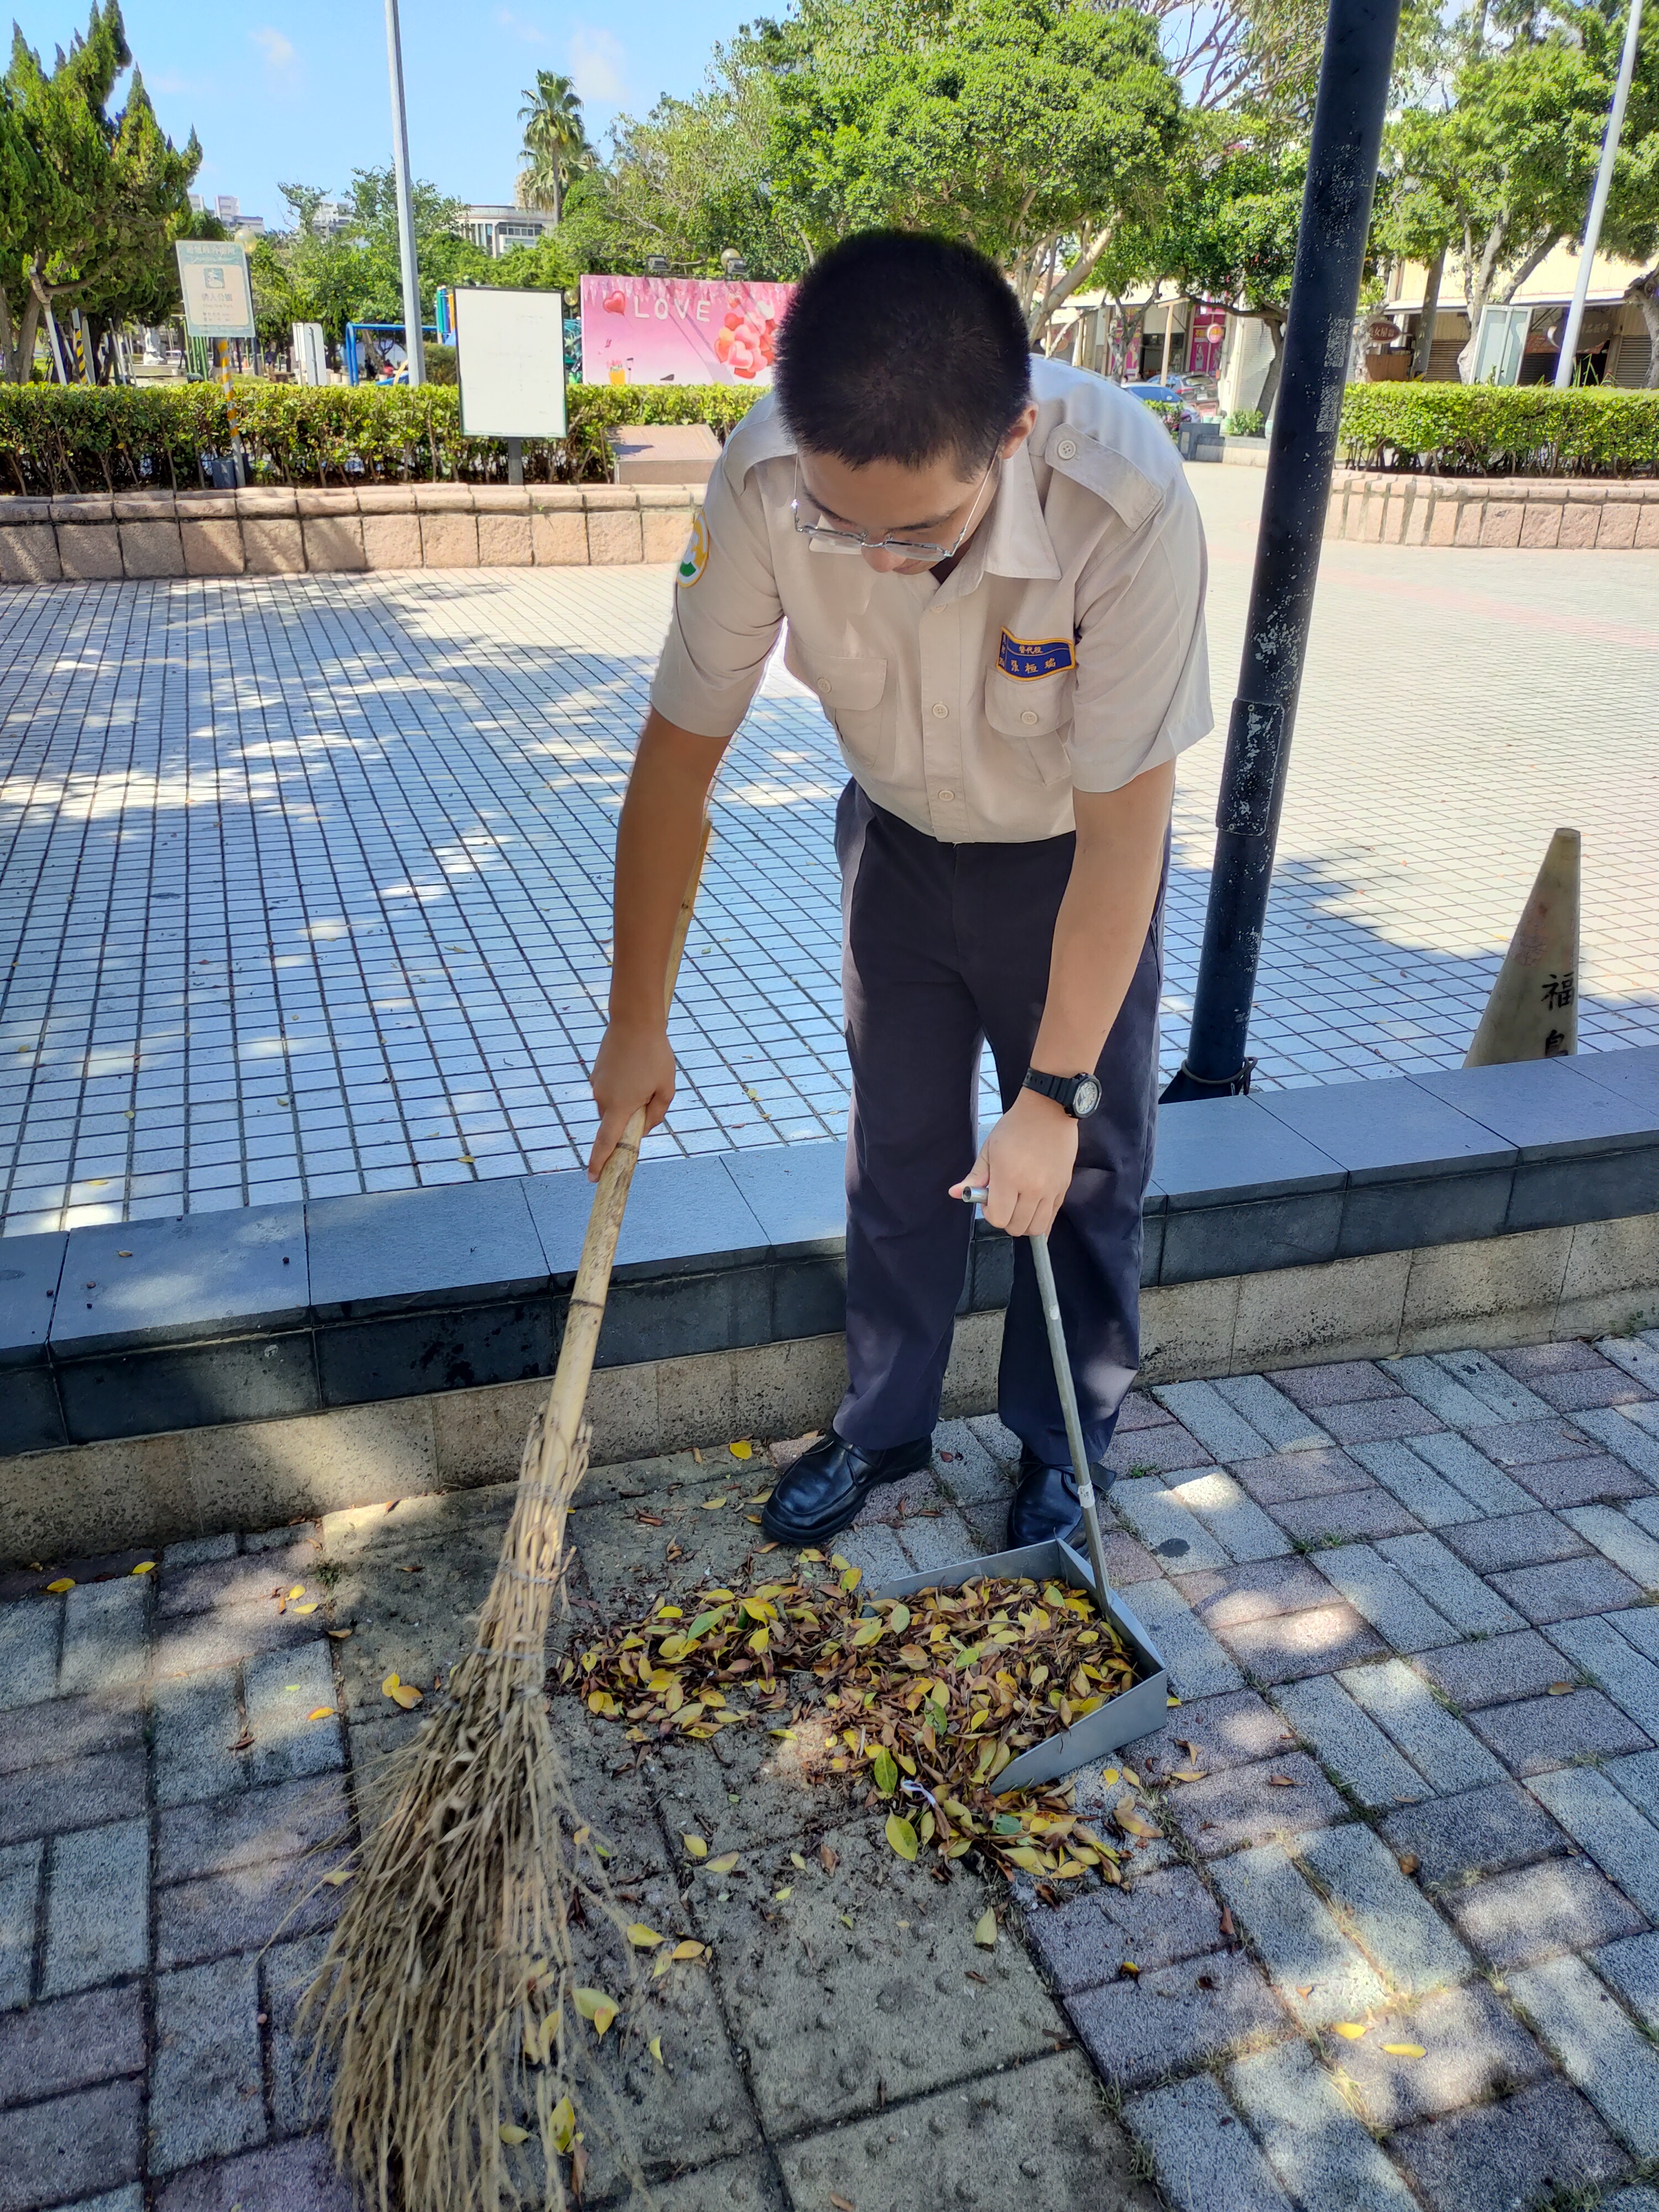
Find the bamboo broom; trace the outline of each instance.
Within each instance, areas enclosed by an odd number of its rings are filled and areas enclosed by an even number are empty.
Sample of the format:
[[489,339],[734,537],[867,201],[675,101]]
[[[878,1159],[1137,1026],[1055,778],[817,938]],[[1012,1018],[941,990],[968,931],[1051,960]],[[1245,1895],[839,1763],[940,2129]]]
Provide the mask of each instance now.
[[[363,1844],[360,1872],[298,2018],[317,2067],[333,2062],[331,2140],[336,2158],[382,2212],[497,2212],[537,2184],[517,2115],[533,2112],[543,2167],[536,2193],[559,2212],[569,2203],[562,2156],[575,2136],[579,1968],[571,1929],[623,1928],[596,1857],[579,1851],[583,1823],[551,1736],[544,1689],[546,1637],[565,1565],[562,1544],[572,1498],[587,1467],[590,1429],[582,1418],[624,1209],[644,1131],[644,1109],[635,1113],[599,1178],[548,1405],[527,1437],[512,1517],[471,1647],[452,1674],[447,1700],[386,1766],[384,1790],[394,1806]],[[665,1004],[672,1000],[711,830],[708,817],[678,918],[666,973]],[[611,2149],[637,2187],[641,2179],[618,2101],[598,2076],[611,2110]]]

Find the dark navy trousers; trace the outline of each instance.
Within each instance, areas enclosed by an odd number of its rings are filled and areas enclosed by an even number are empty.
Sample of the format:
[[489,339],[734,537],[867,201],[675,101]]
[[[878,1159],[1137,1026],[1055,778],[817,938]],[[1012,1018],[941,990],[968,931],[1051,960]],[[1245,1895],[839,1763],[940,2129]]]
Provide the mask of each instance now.
[[[878,807],[852,781],[839,800],[836,836],[843,882],[843,994],[853,1091],[848,1146],[847,1342],[850,1382],[835,1426],[849,1443],[873,1450],[927,1435],[934,1427],[974,1224],[970,1209],[947,1194],[975,1159],[977,1077],[981,1043],[989,1041],[1006,1111],[1026,1073],[1047,996],[1054,924],[1073,866],[1073,836],[1018,843],[942,844]],[[1048,1239],[1090,1458],[1102,1457],[1138,1367],[1142,1201],[1152,1169],[1156,1103],[1164,892],[1162,888],[1131,986],[1097,1064],[1103,1104],[1081,1123],[1074,1179]],[[1028,1242],[1018,1239],[998,1387],[1000,1418],[1048,1465],[1070,1462]]]

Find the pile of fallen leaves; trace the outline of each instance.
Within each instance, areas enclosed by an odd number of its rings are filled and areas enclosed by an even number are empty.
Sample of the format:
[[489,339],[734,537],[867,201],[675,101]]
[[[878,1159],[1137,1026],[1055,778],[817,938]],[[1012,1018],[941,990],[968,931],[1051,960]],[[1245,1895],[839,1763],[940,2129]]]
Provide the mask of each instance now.
[[[1085,1594],[1054,1582],[982,1577],[951,1590],[927,1589],[906,1601],[860,1599],[860,1571],[838,1555],[800,1552],[793,1579],[763,1581],[742,1594],[724,1587],[698,1590],[684,1607],[663,1599],[645,1620],[569,1649],[554,1668],[555,1684],[641,1744],[680,1737],[706,1741],[725,1729],[765,1722],[772,1735],[802,1745],[807,1773],[866,1779],[878,1799],[894,1801],[885,1827],[891,1848],[909,1861],[926,1845],[951,1860],[977,1848],[1042,1880],[1073,1880],[1091,1869],[1116,1883],[1119,1851],[1077,1817],[1069,1785],[995,1796],[995,1779],[1023,1750],[1081,1719],[1135,1681],[1133,1660]],[[1133,1839],[1158,1834],[1127,1798],[1113,1814],[1121,1833]],[[790,1688],[809,1675],[814,1688],[792,1706]]]

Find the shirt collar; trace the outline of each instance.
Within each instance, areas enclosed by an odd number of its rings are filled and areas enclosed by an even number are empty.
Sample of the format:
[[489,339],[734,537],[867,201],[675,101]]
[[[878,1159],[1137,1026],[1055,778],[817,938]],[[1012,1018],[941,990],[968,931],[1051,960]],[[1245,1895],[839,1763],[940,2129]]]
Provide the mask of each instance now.
[[986,574],[1012,578],[1054,580],[1063,573],[1046,526],[1027,440],[1001,462],[996,497],[989,516],[971,539],[952,578],[963,576],[962,591],[972,590]]

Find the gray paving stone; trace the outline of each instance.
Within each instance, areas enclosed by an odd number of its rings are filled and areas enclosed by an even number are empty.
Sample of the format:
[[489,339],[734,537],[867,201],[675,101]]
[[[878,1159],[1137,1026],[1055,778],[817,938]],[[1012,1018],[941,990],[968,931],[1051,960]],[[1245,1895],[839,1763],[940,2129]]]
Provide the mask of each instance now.
[[1169,1496],[1197,1516],[1234,1559],[1242,1563],[1265,1561],[1287,1556],[1292,1548],[1276,1522],[1250,1498],[1231,1474],[1219,1470],[1202,1470],[1170,1479]]
[[[343,1778],[329,1774],[297,1785],[251,1790],[231,1798],[163,1809],[157,1819],[155,1878],[161,1886],[318,1852],[344,1836],[349,1819]],[[319,1872],[332,1861],[317,1860]]]
[[1370,1478],[1353,1458],[1333,1445],[1323,1449],[1306,1448],[1277,1454],[1268,1459],[1240,1463],[1237,1470],[1238,1480],[1257,1501],[1267,1507],[1328,1496],[1344,1490],[1366,1487]]
[[47,1702],[11,1709],[0,1731],[0,1775],[25,1775],[35,1769],[62,1761],[77,1760],[142,1746],[144,1725],[143,1696],[137,1688],[124,1688],[96,1696],[52,1698]]
[[938,1513],[910,1516],[896,1525],[895,1533],[915,1571],[924,1571],[942,1568],[978,1555],[979,1547],[962,1515],[955,1507],[946,1506]]
[[155,1987],[156,2051],[152,2070],[149,2114],[151,2172],[159,2174],[248,2148],[264,2139],[258,1964],[252,1959],[231,1958],[157,1977]]
[[1615,2195],[1600,2200],[1596,2212],[1659,2212],[1659,2191],[1645,2186],[1638,2186],[1618,2191]]
[[1607,1504],[1565,1508],[1559,1517],[1648,1592],[1659,1591],[1659,1540],[1638,1526],[1629,1515]]
[[1517,1479],[1540,1504],[1555,1510],[1595,1502],[1625,1502],[1650,1494],[1646,1478],[1609,1453],[1596,1453],[1518,1468]]
[[1382,1486],[1371,1482],[1364,1487],[1270,1508],[1273,1516],[1294,1543],[1310,1546],[1400,1535],[1417,1529],[1415,1518]]
[[1136,1479],[1187,1469],[1210,1463],[1210,1455],[1177,1423],[1167,1420],[1163,1425],[1115,1433],[1102,1462],[1113,1475]]
[[78,1585],[66,1595],[62,1650],[58,1687],[60,1695],[72,1695],[107,1691],[141,1681],[148,1667],[153,1579],[149,1576]]
[[902,1581],[915,1571],[891,1528],[871,1520],[847,1530],[835,1540],[842,1555],[861,1570],[867,1585],[873,1588],[891,1581]]
[[[339,1768],[343,1763],[340,1720],[336,1714],[336,1690],[327,1644],[320,1637],[312,1644],[250,1662],[245,1671],[246,1723],[255,1742],[249,1756],[251,1782],[258,1786],[293,1781]],[[331,1717],[313,1720],[311,1715],[326,1707]]]
[[9,1776],[0,1796],[0,1844],[70,1828],[107,1826],[112,1820],[137,1815],[145,1804],[145,1761],[143,1743],[133,1743],[114,1751],[33,1767]]
[[1238,1623],[1220,1632],[1228,1648],[1241,1664],[1269,1686],[1302,1679],[1383,1656],[1389,1649],[1374,1630],[1345,1601],[1335,1601],[1326,1606]]
[[1466,1942],[1500,1972],[1531,1965],[1563,1953],[1590,1951],[1620,1938],[1645,1932],[1646,1924],[1640,1912],[1583,1858],[1552,1858],[1482,1881],[1448,1896],[1448,1905]]
[[1249,1764],[1294,1749],[1293,1737],[1279,1717],[1253,1691],[1241,1691],[1190,1701],[1170,1713],[1166,1729],[1125,1747],[1119,1756],[1138,1768],[1145,1759],[1174,1757],[1176,1746],[1190,1742],[1192,1763],[1212,1773]]
[[1604,1770],[1626,1796],[1656,1823],[1659,1825],[1659,1750],[1623,1758],[1608,1763]]
[[1132,2135],[1149,2152],[1162,2196],[1180,2212],[1291,2212],[1287,2199],[1246,2128],[1240,2124],[1215,2080],[1206,2074],[1129,2100],[1122,2117]]
[[1162,1581],[1135,1585],[1132,1608],[1145,1626],[1167,1665],[1175,1692],[1183,1698],[1200,1698],[1243,1688],[1243,1678],[1237,1666],[1200,1623],[1172,1585]]
[[1587,2190],[1617,2179],[1628,2171],[1628,2160],[1585,2100],[1558,2077],[1534,2084],[1497,2103],[1477,2105],[1389,2137],[1387,2147],[1433,2212],[1528,2212],[1573,2190]]
[[0,1849],[0,2012],[26,2004],[30,1997],[40,1871],[46,1847],[43,1841],[35,1840]]
[[1597,1341],[1595,1348],[1601,1355],[1622,1369],[1627,1375],[1650,1390],[1659,1393],[1659,1354],[1639,1337],[1609,1337]]
[[1449,1430],[1444,1433],[1420,1436],[1411,1440],[1408,1449],[1425,1460],[1485,1515],[1495,1516],[1533,1509],[1536,1502],[1464,1436]]
[[[1308,1757],[1289,1749],[1257,1765],[1239,1767],[1171,1790],[1167,1800],[1169,1809],[1200,1856],[1210,1858],[1245,1844],[1260,1844],[1299,1835],[1310,1828],[1344,1818],[1348,1808]],[[1285,1777],[1289,1785],[1272,1781],[1274,1775]]]
[[1616,2136],[1641,2160],[1659,2155],[1659,2052],[1636,2027],[1603,1984],[1580,1959],[1559,1958],[1510,1975],[1509,1991],[1571,2080],[1589,2100]]
[[149,1957],[149,1842],[148,1820],[137,1819],[57,1837],[52,1843],[48,1881],[43,1996],[67,1995],[146,1968]]
[[1659,2033],[1659,1933],[1625,1939],[1591,1954],[1590,1963],[1650,2031]]
[[1290,2044],[1239,2060],[1228,2071],[1229,2089],[1248,2116],[1270,2164],[1299,2203],[1311,2207],[1344,2206],[1354,2212],[1419,2212],[1407,2185],[1346,2102],[1331,2075],[1314,2060],[1304,2044]]
[[1128,1888],[1100,1890],[1052,1910],[1036,1909],[1025,1914],[1025,1926],[1061,1996],[1116,1979],[1126,1960],[1148,1972],[1223,1948],[1217,1905],[1198,1875],[1192,1869],[1176,1864],[1139,1879]]
[[1534,1626],[1620,1610],[1639,1601],[1640,1588],[1607,1559],[1593,1556],[1492,1575],[1492,1584]]
[[1435,1607],[1466,1635],[1492,1634],[1523,1626],[1522,1617],[1456,1557],[1438,1537],[1425,1533],[1382,1539],[1376,1547],[1381,1555],[1401,1571]]
[[237,1556],[238,1537],[234,1531],[182,1540],[167,1547],[161,1555],[163,1571],[219,1562]]
[[1417,1520],[1431,1529],[1477,1518],[1481,1510],[1454,1486],[1443,1480],[1404,1441],[1389,1440],[1356,1443],[1350,1447],[1352,1455]]
[[1475,1964],[1442,1919],[1403,1873],[1382,1840],[1367,1826],[1353,1823],[1311,1835],[1295,1846],[1296,1862],[1304,1873],[1310,1873],[1344,1928],[1357,1942],[1394,1991],[1414,1999],[1469,1978]]
[[1437,1418],[1416,1400],[1404,1395],[1399,1398],[1321,1408],[1322,1424],[1340,1444],[1349,1447],[1358,1443],[1434,1432],[1441,1425]]
[[1114,1487],[1110,1498],[1114,1510],[1168,1571],[1187,1571],[1222,1567],[1231,1564],[1231,1554],[1191,1512],[1172,1496],[1161,1480],[1121,1480]]
[[247,1786],[246,1754],[230,1749],[242,1735],[240,1669],[232,1666],[155,1682],[150,1694],[153,1771],[156,1802],[163,1807],[221,1798]]
[[1582,1431],[1546,1407],[1538,1417],[1500,1423],[1480,1431],[1480,1449],[1504,1468],[1527,1468],[1566,1459],[1593,1456],[1595,1448]]
[[1268,1455],[1274,1448],[1211,1382],[1192,1382],[1158,1387],[1153,1395],[1167,1411],[1220,1462],[1237,1462]]
[[1331,1605],[1335,1593],[1310,1560],[1292,1554],[1274,1559],[1247,1563],[1226,1569],[1172,1576],[1175,1585],[1206,1626],[1217,1630],[1271,1616]]
[[1366,1545],[1350,1545],[1328,1549],[1319,1555],[1319,1571],[1397,1652],[1416,1652],[1459,1641],[1460,1631],[1446,1620],[1395,1568]]
[[1320,1425],[1262,1375],[1219,1378],[1213,1386],[1221,1395],[1276,1452],[1327,1447],[1330,1440]]
[[1427,1355],[1411,1355],[1380,1362],[1382,1372],[1453,1429],[1484,1425],[1493,1418],[1492,1408]]
[[143,1990],[132,1983],[120,1988],[100,1990],[0,2014],[0,2107],[27,2103],[125,2075],[143,2073],[145,2064]]
[[1418,1667],[1454,1704],[1466,1711],[1545,1692],[1551,1684],[1565,1679],[1560,1652],[1537,1631],[1524,1629],[1423,1654]]
[[142,2085],[137,2079],[122,2079],[40,2102],[0,2116],[0,2212],[23,2212],[23,2208],[66,2205],[130,2181],[140,2170]]
[[1079,2039],[1105,2081],[1124,2089],[1140,2088],[1217,2059],[1265,2038],[1287,2033],[1290,2023],[1254,1964],[1240,1952],[1213,1954],[1076,1995],[1066,2005]]
[[76,2204],[64,2209],[64,2212],[143,2212],[143,2190],[142,2183],[135,2181],[115,2191],[100,2193],[96,2197],[82,2198]]
[[295,2020],[302,1996],[313,1980],[326,1948],[327,1937],[319,1936],[271,1946],[259,1959],[261,2008],[268,2014],[271,2111],[276,2136],[295,2135],[325,2121],[331,2076],[325,2069],[311,2078],[311,2045],[295,2036]]
[[1275,1693],[1279,1708],[1299,1735],[1310,1743],[1322,1765],[1335,1773],[1369,1809],[1382,1808],[1419,1799],[1427,1793],[1424,1780],[1346,1693],[1334,1676],[1318,1676],[1283,1686]]
[[1211,1873],[1237,1925],[1260,1952],[1277,1994],[1305,2027],[1316,2027],[1364,2014],[1386,2002],[1386,1988],[1356,1946],[1351,1942],[1281,1846],[1269,1844],[1215,1863]]
[[1267,1378],[1304,1410],[1316,1413],[1326,1406],[1356,1403],[1370,1398],[1390,1398],[1403,1395],[1376,1364],[1364,1361],[1350,1361],[1273,1371]]
[[1568,1839],[1527,1791],[1508,1781],[1392,1814],[1382,1821],[1382,1833],[1398,1857],[1413,1854],[1419,1861],[1419,1877],[1425,1888],[1446,1892],[1467,1886],[1471,1881],[1565,1851]]
[[1620,1613],[1612,1617],[1619,1624],[1619,1632],[1632,1647],[1649,1658],[1659,1662],[1659,1607],[1645,1606]]
[[1469,1525],[1448,1531],[1442,1540],[1478,1573],[1486,1576],[1533,1565],[1550,1564],[1589,1554],[1591,1546],[1562,1519],[1534,1506],[1529,1511],[1472,1522]]
[[1589,1410],[1575,1417],[1576,1423],[1613,1454],[1653,1484],[1659,1486],[1659,1440],[1625,1409],[1611,1407]]
[[154,2192],[155,2212],[356,2212],[356,2197],[349,2180],[335,2170],[325,2134],[319,2133],[280,2143],[257,2148],[230,2158],[187,2168],[165,2180]]
[[[1551,2073],[1550,2063],[1537,2044],[1514,2020],[1483,1980],[1476,1978],[1459,1987],[1440,1990],[1403,2011],[1393,2012],[1361,2039],[1340,2039],[1328,2033],[1321,2039],[1328,2061],[1346,2082],[1365,2122],[1379,2130],[1393,2130],[1499,2094]],[[1384,2048],[1388,2043],[1419,2045],[1425,2056],[1414,2059]]]
[[50,1698],[55,1688],[63,1615],[62,1599],[39,1595],[0,1604],[0,1711],[10,1710]]
[[319,1546],[313,1541],[295,1542],[289,1531],[289,1540],[276,1551],[231,1558],[176,1571],[162,1571],[158,1603],[158,1619],[164,1622],[204,1612],[247,1607],[274,1610],[274,1601],[295,1583],[304,1584],[309,1598],[321,1595],[312,1583],[320,1556]]
[[1625,1500],[1621,1509],[1626,1517],[1650,1535],[1659,1536],[1659,1496]]
[[1486,1354],[1476,1350],[1431,1355],[1437,1366],[1486,1406],[1493,1420],[1480,1425],[1522,1421],[1548,1416],[1548,1406]]
[[1006,1503],[1011,1489],[1006,1472],[965,1420],[943,1423],[934,1431],[933,1462],[939,1482],[957,1503]]
[[1615,1885],[1653,1921],[1659,1923],[1659,1831],[1607,1778],[1591,1767],[1580,1765],[1536,1777],[1531,1784],[1532,1792]]
[[1555,1623],[1550,1630],[1550,1638],[1584,1674],[1596,1682],[1630,1719],[1652,1740],[1659,1742],[1659,1665],[1632,1647],[1621,1630],[1626,1613]]
[[225,1667],[267,1652],[285,1650],[313,1641],[316,1632],[312,1621],[289,1613],[279,1617],[273,1607],[250,1605],[204,1611],[157,1627],[152,1658],[152,1681]]
[[1437,1795],[1449,1795],[1504,1779],[1504,1770],[1491,1753],[1478,1741],[1466,1724],[1438,1705],[1426,1684],[1402,1661],[1395,1659],[1379,1666],[1347,1668],[1338,1676],[1342,1686],[1391,1737]]
[[1545,1697],[1508,1705],[1485,1708],[1470,1717],[1470,1725],[1515,1774],[1532,1778],[1578,1759],[1614,1756],[1643,1749],[1650,1740],[1597,1689],[1585,1688],[1561,1697]]
[[331,1924],[341,1909],[342,1892],[321,1884],[322,1863],[306,1858],[241,1865],[222,1874],[159,1887],[155,1893],[157,1963],[164,1969],[200,1964],[235,1953],[258,1951],[274,1939],[298,1937]]
[[[1006,1470],[1015,1470],[1019,1462],[1022,1449],[1020,1440],[1003,1425],[995,1414],[969,1418],[967,1426],[994,1459]],[[1124,1402],[1126,1409],[1134,1401],[1133,1397]],[[1124,1415],[1121,1413],[1119,1426],[1124,1426]]]

